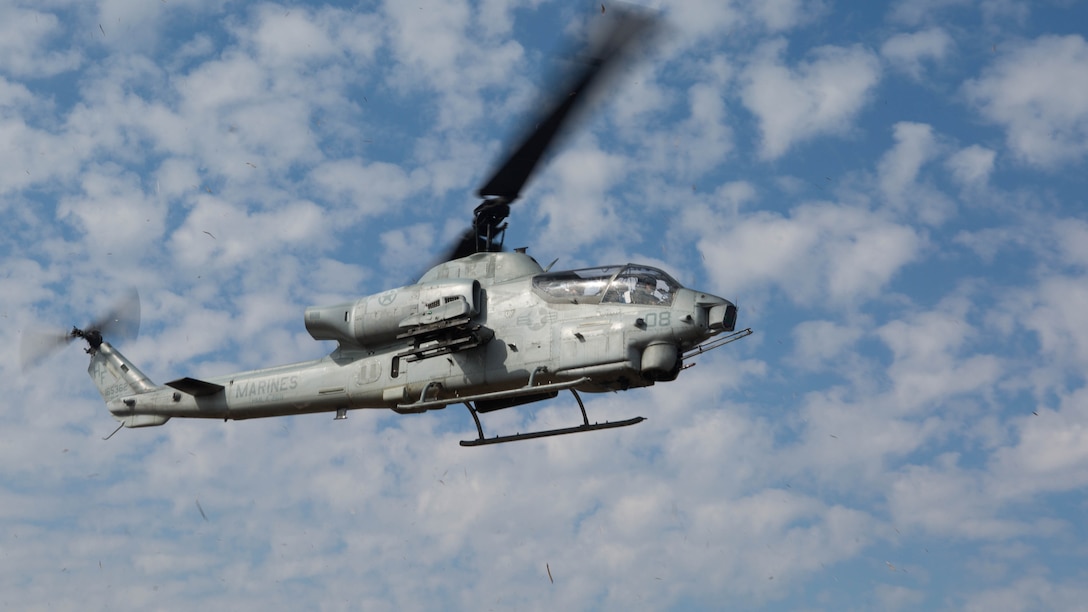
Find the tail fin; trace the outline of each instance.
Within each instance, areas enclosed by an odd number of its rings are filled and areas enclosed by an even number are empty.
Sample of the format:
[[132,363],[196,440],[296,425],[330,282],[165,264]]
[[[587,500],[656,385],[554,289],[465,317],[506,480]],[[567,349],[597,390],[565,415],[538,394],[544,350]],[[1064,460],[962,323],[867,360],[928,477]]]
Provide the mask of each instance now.
[[154,391],[160,388],[118,351],[105,341],[93,350],[88,372],[114,417],[128,427],[136,427],[160,425],[168,421],[169,417],[134,413],[132,396]]

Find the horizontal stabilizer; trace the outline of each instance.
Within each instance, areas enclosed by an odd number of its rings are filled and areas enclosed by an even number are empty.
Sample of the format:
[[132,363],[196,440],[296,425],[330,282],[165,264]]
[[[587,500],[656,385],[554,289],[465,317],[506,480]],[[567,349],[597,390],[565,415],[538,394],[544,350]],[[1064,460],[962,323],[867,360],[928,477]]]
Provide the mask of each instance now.
[[224,386],[217,384],[189,377],[185,377],[177,380],[165,383],[166,385],[181,391],[197,397],[214,395],[224,390]]

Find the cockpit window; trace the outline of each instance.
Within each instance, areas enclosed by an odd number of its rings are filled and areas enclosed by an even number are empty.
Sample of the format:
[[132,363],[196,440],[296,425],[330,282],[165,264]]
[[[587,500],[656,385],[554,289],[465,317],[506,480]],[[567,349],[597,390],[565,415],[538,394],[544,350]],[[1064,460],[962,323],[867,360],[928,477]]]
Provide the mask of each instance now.
[[591,268],[569,271],[539,274],[534,279],[534,287],[551,299],[571,303],[607,303],[654,305],[670,306],[676,290],[680,288],[680,284],[659,269],[644,266],[628,265]]
[[621,270],[621,266],[609,266],[568,271],[538,274],[534,279],[534,287],[548,296],[565,302],[576,303],[598,303],[610,280]]
[[675,292],[681,286],[668,275],[658,269],[642,266],[629,265],[623,269],[612,282],[602,299],[602,303],[614,303],[667,306],[672,304]]

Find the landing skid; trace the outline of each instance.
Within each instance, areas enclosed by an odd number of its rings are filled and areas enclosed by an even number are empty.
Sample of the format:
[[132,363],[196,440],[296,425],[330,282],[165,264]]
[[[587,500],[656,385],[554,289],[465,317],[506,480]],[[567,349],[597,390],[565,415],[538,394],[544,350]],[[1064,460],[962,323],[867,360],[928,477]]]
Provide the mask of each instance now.
[[583,424],[578,426],[538,431],[486,438],[476,409],[471,402],[464,402],[476,425],[479,437],[475,440],[460,440],[460,446],[479,446],[570,434],[635,425],[645,420],[644,417],[636,417],[625,420],[590,424],[583,402],[577,392],[572,388],[569,389],[579,405],[583,419]]

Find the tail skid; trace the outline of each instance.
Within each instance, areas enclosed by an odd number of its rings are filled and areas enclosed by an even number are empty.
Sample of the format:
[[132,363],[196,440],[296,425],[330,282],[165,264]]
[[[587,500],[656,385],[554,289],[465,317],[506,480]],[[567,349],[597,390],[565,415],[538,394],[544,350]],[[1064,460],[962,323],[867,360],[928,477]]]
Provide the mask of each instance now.
[[113,417],[127,428],[163,425],[170,417],[157,415],[135,414],[135,405],[134,396],[158,390],[162,387],[157,386],[133,364],[118,351],[106,342],[102,342],[98,346],[89,350],[92,354],[88,372],[107,405]]

